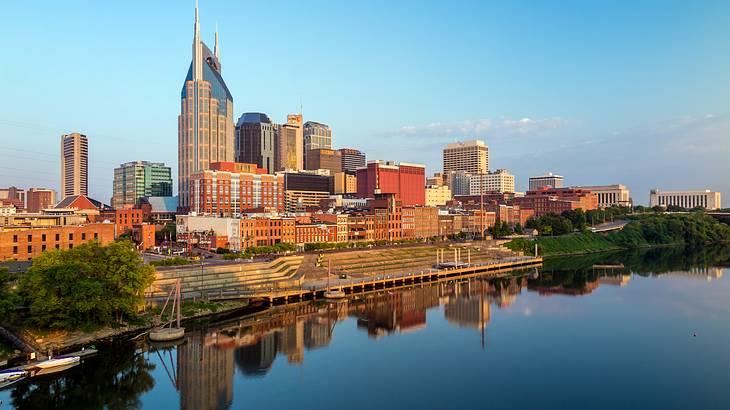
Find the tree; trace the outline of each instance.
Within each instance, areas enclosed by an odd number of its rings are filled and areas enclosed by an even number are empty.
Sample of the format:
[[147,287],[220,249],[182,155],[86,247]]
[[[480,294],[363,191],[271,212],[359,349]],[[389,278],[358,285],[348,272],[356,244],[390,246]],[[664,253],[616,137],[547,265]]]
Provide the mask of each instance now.
[[581,208],[574,210],[567,210],[562,213],[561,216],[568,219],[571,223],[573,227],[579,231],[585,230],[587,225],[587,219],[586,214]]
[[17,302],[16,294],[11,290],[11,285],[16,279],[16,275],[9,272],[8,268],[4,267],[0,267],[0,322],[4,321],[7,318],[13,313]]
[[109,246],[102,246],[96,241],[67,250],[53,250],[45,252],[35,259],[33,264],[20,283],[20,292],[30,309],[30,319],[39,326],[54,328],[77,328],[83,326],[109,325],[115,321],[121,321],[124,316],[130,317],[135,315],[139,306],[143,303],[143,291],[154,281],[154,267],[144,264],[131,241],[114,241]]
[[524,233],[522,226],[519,222],[516,222],[514,226],[514,233],[520,235]]

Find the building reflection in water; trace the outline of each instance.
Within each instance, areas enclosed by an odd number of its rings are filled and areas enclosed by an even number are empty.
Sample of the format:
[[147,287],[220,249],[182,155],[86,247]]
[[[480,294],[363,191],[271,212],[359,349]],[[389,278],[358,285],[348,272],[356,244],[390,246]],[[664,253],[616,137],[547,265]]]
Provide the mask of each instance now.
[[186,337],[186,343],[179,346],[177,351],[178,365],[178,381],[181,398],[181,409],[222,409],[229,408],[233,400],[234,341],[231,337],[220,333],[206,333],[202,331],[194,331]]
[[324,304],[308,303],[273,308],[265,312],[217,324],[214,329],[194,331],[188,334],[185,344],[178,347],[178,382],[180,387],[181,409],[217,409],[231,407],[233,396],[233,376],[236,368],[244,377],[263,377],[270,371],[277,357],[284,356],[289,364],[296,365],[303,363],[306,351],[328,346],[337,323],[350,318],[356,319],[357,327],[365,332],[369,337],[377,339],[389,335],[425,329],[427,322],[427,310],[443,304],[446,321],[456,326],[480,330],[483,336],[491,316],[490,306],[501,308],[509,307],[528,284],[526,276],[490,280],[478,279],[451,282],[363,295],[356,299]]

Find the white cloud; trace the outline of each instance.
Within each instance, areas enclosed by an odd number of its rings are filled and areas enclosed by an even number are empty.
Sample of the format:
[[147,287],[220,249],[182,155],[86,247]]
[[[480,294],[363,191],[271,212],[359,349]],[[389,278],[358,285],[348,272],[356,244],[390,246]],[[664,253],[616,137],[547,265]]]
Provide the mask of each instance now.
[[409,125],[382,132],[380,136],[385,137],[406,138],[414,136],[423,139],[441,140],[445,143],[458,139],[495,139],[516,136],[543,136],[553,132],[558,129],[565,128],[574,125],[575,121],[558,118],[533,119],[529,118],[514,119],[506,118],[496,119],[485,118],[481,119],[452,122],[436,122],[420,125]]

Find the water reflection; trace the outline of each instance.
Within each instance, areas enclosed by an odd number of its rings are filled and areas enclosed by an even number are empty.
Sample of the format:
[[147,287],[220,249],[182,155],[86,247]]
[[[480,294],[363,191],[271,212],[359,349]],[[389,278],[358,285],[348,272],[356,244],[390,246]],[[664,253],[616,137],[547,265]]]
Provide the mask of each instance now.
[[[722,278],[722,266],[730,266],[730,250],[726,248],[691,249],[668,248],[548,260],[539,273],[527,271],[518,276],[498,279],[476,279],[424,285],[402,290],[381,291],[338,303],[308,303],[273,308],[267,311],[189,330],[184,344],[167,349],[151,348],[145,345],[124,345],[105,350],[97,357],[59,376],[48,376],[21,382],[10,394],[12,405],[18,408],[136,408],[142,406],[141,397],[152,390],[176,388],[181,409],[219,409],[232,407],[236,401],[243,402],[246,398],[235,387],[236,376],[252,382],[273,376],[277,358],[286,367],[303,365],[312,351],[330,346],[338,326],[347,321],[355,324],[354,337],[376,340],[426,329],[430,321],[442,321],[467,332],[481,332],[481,348],[497,310],[510,308],[526,291],[540,297],[591,295],[603,285],[617,290],[631,284],[633,276],[714,280]],[[158,401],[154,405],[170,407],[170,401]]]

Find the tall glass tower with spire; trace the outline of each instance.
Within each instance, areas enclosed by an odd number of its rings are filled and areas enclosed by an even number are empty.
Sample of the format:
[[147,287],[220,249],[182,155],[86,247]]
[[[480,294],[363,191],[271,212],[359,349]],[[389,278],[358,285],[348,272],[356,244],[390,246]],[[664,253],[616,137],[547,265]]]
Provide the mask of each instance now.
[[188,210],[191,202],[190,193],[190,175],[208,168],[210,163],[221,161],[234,161],[234,148],[235,128],[233,120],[233,98],[221,75],[220,55],[218,44],[218,34],[216,29],[214,53],[201,41],[198,7],[196,0],[192,61],[181,94],[181,113],[178,119],[178,183],[179,203],[181,208]]

